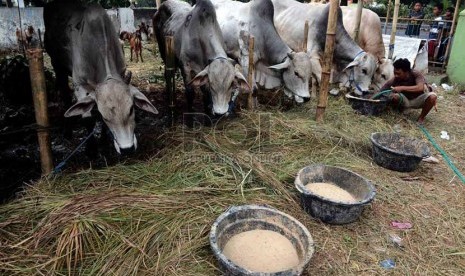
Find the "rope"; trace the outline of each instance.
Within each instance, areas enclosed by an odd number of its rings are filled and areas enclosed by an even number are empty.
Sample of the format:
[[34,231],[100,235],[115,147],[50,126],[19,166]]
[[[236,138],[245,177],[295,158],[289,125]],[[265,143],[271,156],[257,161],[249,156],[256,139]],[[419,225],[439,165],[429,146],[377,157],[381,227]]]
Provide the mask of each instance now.
[[458,169],[453,163],[450,159],[445,151],[436,143],[434,139],[424,126],[420,125],[419,126],[419,127],[423,132],[431,143],[441,154],[448,165],[459,178],[465,185],[465,178]]
[[95,132],[95,127],[92,132],[73,150],[70,154],[53,169],[52,174],[58,174],[66,164],[66,163],[86,142],[93,136]]

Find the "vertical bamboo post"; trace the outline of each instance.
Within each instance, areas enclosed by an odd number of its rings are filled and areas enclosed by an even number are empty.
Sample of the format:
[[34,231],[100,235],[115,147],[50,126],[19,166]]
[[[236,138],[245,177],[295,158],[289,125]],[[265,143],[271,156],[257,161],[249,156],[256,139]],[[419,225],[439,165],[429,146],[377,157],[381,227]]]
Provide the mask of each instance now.
[[390,18],[391,7],[392,5],[392,0],[389,0],[388,3],[386,18],[386,21],[385,21],[383,33],[386,34],[387,32],[387,26],[389,22]]
[[45,81],[43,58],[43,50],[38,48],[36,48],[27,50],[27,56],[29,63],[29,68],[33,97],[35,116],[38,127],[38,138],[42,171],[43,176],[49,174],[53,168],[53,162],[51,149],[50,136],[48,129],[49,125],[48,113],[47,96]]
[[308,41],[309,25],[309,21],[307,20],[305,21],[304,30],[304,35],[303,48],[303,52],[307,52],[308,45]]
[[399,12],[400,0],[395,0],[394,12],[393,16],[393,20],[391,34],[389,47],[389,51],[388,58],[391,59],[392,59],[394,51],[395,38],[397,29],[398,14]]
[[456,3],[455,9],[452,22],[451,29],[449,36],[449,39],[446,48],[445,55],[445,59],[443,65],[443,70],[445,68],[448,62],[450,47],[452,41],[453,35],[454,37],[457,22],[458,18],[458,14],[461,2],[461,0],[457,0]]
[[359,43],[358,38],[359,38],[360,26],[362,14],[363,8],[363,0],[358,0],[357,6],[356,23],[354,33],[354,41],[357,43]]
[[161,0],[157,0],[155,1],[156,3],[156,7],[158,10],[161,4]]
[[[250,35],[249,40],[249,54],[248,75],[247,80],[249,84],[249,85],[252,89],[253,90],[254,84],[253,83],[254,63],[254,37]],[[250,111],[254,109],[254,98],[255,96],[253,91],[248,94],[247,103],[247,107]]]
[[166,58],[165,63],[165,73],[164,71],[166,86],[166,90],[168,102],[168,106],[171,112],[171,125],[174,126],[175,116],[176,97],[175,94],[175,55],[174,40],[173,36],[166,36],[165,39]]
[[339,4],[339,0],[330,0],[330,5],[328,22],[325,47],[323,66],[322,71],[321,86],[317,108],[316,113],[316,121],[319,122],[323,121],[324,113],[327,105],[330,75],[336,36],[336,30],[338,15]]

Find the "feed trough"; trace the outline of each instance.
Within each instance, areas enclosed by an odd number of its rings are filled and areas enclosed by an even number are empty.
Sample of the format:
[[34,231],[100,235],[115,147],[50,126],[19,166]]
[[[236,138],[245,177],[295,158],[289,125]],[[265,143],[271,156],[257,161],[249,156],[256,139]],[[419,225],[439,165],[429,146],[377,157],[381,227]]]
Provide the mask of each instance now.
[[358,96],[353,93],[346,94],[346,98],[354,110],[356,110],[362,114],[365,115],[379,116],[381,114],[385,111],[388,105],[389,101],[387,95],[380,95],[377,99],[373,99],[365,98]]
[[385,168],[392,170],[403,172],[411,172],[418,168],[419,164],[423,158],[430,156],[430,152],[426,143],[418,139],[395,133],[373,133],[370,138],[372,143],[372,153],[375,163]]
[[[361,214],[365,205],[369,204],[375,197],[375,189],[371,182],[358,174],[342,168],[323,165],[313,165],[302,168],[299,172],[295,180],[295,186],[300,193],[301,203],[305,211],[314,217],[330,224],[345,224],[353,222],[357,220]],[[350,200],[345,200],[344,195],[339,192],[344,192],[350,196]],[[328,186],[321,186],[325,189],[312,189],[321,185],[326,185]],[[337,197],[338,193],[341,196]]]
[[219,267],[225,275],[268,275],[279,276],[301,275],[309,263],[314,251],[313,239],[308,230],[296,219],[280,211],[266,206],[254,205],[244,205],[242,206],[233,206],[219,216],[212,226],[210,233],[210,244],[213,252],[219,263]]

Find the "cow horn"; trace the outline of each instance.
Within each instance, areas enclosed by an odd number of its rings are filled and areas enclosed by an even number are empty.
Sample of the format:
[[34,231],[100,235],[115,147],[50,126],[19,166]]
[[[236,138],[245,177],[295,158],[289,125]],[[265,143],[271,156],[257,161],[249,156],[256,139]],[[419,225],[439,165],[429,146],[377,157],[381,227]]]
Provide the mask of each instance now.
[[126,84],[129,84],[131,80],[132,74],[132,72],[128,70],[127,70],[124,77],[124,80]]

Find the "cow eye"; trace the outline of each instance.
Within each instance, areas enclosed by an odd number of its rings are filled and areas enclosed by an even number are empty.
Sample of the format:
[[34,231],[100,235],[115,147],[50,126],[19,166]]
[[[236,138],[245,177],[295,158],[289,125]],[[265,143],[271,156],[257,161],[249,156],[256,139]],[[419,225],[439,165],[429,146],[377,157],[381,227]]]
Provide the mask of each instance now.
[[383,74],[380,76],[384,79],[386,79],[386,78],[385,74]]
[[295,76],[298,76],[296,77],[300,78],[300,76],[298,72],[294,72]]
[[362,73],[366,75],[367,75],[367,70],[366,69],[362,69]]

